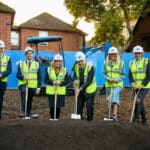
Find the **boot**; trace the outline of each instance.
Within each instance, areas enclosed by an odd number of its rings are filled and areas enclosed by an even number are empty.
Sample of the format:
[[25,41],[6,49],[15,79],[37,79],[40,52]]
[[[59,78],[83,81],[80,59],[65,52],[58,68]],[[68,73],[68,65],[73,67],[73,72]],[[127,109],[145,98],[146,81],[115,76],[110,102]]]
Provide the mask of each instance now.
[[145,126],[147,123],[146,113],[144,105],[144,104],[143,100],[141,104],[142,108],[141,113],[142,120],[142,124]]
[[145,126],[146,126],[147,122],[146,114],[145,109],[141,112],[142,120],[142,125]]

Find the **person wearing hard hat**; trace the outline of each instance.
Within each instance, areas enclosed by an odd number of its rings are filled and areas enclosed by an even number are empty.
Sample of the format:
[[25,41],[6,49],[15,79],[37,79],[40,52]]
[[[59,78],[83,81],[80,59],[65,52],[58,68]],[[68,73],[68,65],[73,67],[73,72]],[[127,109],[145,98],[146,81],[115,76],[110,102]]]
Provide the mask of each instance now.
[[5,46],[5,45],[4,41],[0,40],[0,120],[2,117],[2,113],[3,103],[3,99],[4,93],[7,87],[8,76],[11,74],[12,70],[11,58],[4,54]]
[[150,60],[147,58],[143,58],[143,47],[142,47],[138,45],[133,48],[133,52],[135,59],[129,62],[129,80],[134,91],[138,94],[137,97],[134,113],[134,116],[132,122],[134,123],[138,123],[139,116],[141,113],[142,120],[142,124],[145,125],[146,125],[147,121],[145,109],[144,104],[144,99],[146,96],[150,87]]
[[[21,93],[21,105],[22,113],[24,114],[20,114],[19,117],[22,117],[26,119],[27,116],[30,120],[30,116],[32,107],[32,101],[33,97],[35,94],[39,94],[40,90],[41,82],[41,75],[40,70],[39,63],[33,60],[33,54],[34,52],[32,48],[30,47],[26,47],[24,51],[24,52],[26,59],[25,61],[20,61],[18,65],[17,76],[18,80],[19,78],[18,85]],[[27,103],[26,102],[26,96],[27,98]],[[26,103],[27,105],[26,107]]]
[[[50,120],[59,120],[61,111],[61,107],[64,107],[65,103],[66,87],[69,81],[69,77],[67,71],[68,70],[64,67],[63,66],[63,58],[60,54],[56,54],[53,59],[51,66],[49,66],[46,70],[45,82],[46,84],[46,93],[48,96],[49,105],[50,109]],[[55,99],[56,101],[56,105],[55,104]],[[55,111],[55,109],[56,110],[56,114]],[[56,109],[54,108],[56,107]]]
[[84,103],[86,103],[87,115],[87,121],[91,121],[93,120],[94,106],[94,99],[96,91],[96,84],[95,73],[95,69],[92,65],[87,63],[86,60],[85,56],[83,52],[77,52],[75,57],[76,61],[76,65],[74,67],[74,79],[75,93],[78,98],[77,107],[77,114],[81,115],[81,119],[84,119],[83,115],[83,111]]
[[108,55],[106,59],[106,61],[104,61],[104,64],[102,74],[105,81],[106,93],[106,98],[108,102],[108,105],[111,105],[112,110],[112,114],[109,117],[115,121],[117,121],[117,116],[118,108],[120,105],[120,91],[122,90],[123,86],[123,80],[125,77],[125,72],[124,63],[121,59],[120,61],[120,57],[118,53],[118,49],[115,47],[110,47],[108,51]]

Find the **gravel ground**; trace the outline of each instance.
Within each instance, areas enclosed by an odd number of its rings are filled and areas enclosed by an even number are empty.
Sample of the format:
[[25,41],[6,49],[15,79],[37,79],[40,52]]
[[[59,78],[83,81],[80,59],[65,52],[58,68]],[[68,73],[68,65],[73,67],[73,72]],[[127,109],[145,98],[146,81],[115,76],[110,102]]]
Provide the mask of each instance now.
[[[7,90],[4,97],[3,117],[3,119],[17,119],[20,112],[20,91],[18,90]],[[124,88],[121,92],[121,97],[120,95],[121,103],[118,113],[118,120],[121,121],[129,122],[132,108],[133,98],[133,94],[131,89],[129,88]],[[49,112],[48,101],[47,97],[36,97],[38,96],[34,97],[33,104],[32,113],[36,113],[39,114],[39,118],[44,119],[49,119]],[[104,117],[107,117],[108,112],[107,103],[106,105],[105,95],[102,95],[96,94],[95,100],[94,111],[94,119],[103,120]],[[66,96],[65,106],[62,110],[61,114],[61,118],[68,119],[71,117],[71,113],[74,113],[74,96]],[[145,100],[146,111],[147,113],[148,123],[150,123],[150,94],[148,94]],[[86,117],[86,110],[84,110],[85,114]]]

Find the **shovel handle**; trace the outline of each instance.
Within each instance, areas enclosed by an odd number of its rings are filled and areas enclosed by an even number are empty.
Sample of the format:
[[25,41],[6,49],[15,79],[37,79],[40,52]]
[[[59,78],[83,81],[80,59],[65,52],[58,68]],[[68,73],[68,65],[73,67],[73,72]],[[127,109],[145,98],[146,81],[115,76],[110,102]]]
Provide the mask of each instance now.
[[113,92],[113,87],[111,87],[110,92],[109,103],[108,108],[109,106],[108,110],[109,108],[108,112],[109,110],[108,114],[108,118],[110,119],[111,109],[111,105]]
[[54,103],[54,120],[56,120],[56,113],[57,101],[57,86],[55,86],[55,90]]
[[136,93],[135,91],[135,93],[133,103],[131,115],[130,119],[130,123],[132,123],[134,113],[135,107],[136,102],[138,94],[139,94],[140,90]]
[[77,94],[75,94],[75,114],[77,114],[77,104],[78,98]]
[[26,84],[26,88],[25,97],[25,116],[23,117],[26,117],[27,112],[27,108],[28,96],[28,84]]

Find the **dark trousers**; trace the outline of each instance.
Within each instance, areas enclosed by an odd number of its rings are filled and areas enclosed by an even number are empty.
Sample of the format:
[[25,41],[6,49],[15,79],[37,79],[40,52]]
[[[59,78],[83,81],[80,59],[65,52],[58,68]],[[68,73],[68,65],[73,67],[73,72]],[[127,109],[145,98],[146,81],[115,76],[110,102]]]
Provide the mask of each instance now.
[[[60,106],[59,108],[56,108],[56,119],[59,119],[61,110]],[[50,116],[53,120],[54,118],[54,107],[50,107]]]
[[87,120],[89,121],[93,120],[94,105],[94,101],[95,93],[89,94],[85,94],[87,93],[80,92],[79,96],[78,97],[77,109],[77,113],[80,114],[82,119],[83,119],[83,111],[84,103],[86,103],[87,116]]
[[[28,88],[28,92],[27,107],[27,115],[30,115],[32,107],[32,103],[33,97],[35,94],[35,90],[37,89],[33,88]],[[21,108],[23,113],[25,113],[25,105],[26,101],[25,103],[26,93],[26,86],[24,85],[22,86],[19,87],[19,88],[21,92]]]
[[134,114],[135,112],[135,121],[139,122],[138,121],[138,119],[141,114],[143,124],[145,121],[146,123],[146,113],[144,105],[144,102],[142,101],[137,103],[136,104],[135,109]]
[[1,82],[0,80],[0,120],[1,118],[3,105],[3,99],[6,88],[7,84],[6,82]]
[[3,99],[4,93],[5,91],[0,89],[0,119],[1,117],[3,105]]
[[[146,121],[146,113],[144,105],[144,99],[146,96],[148,92],[148,89],[141,89],[141,90],[137,97],[137,101],[135,106],[134,115],[134,121],[133,119],[134,122],[138,121],[139,116],[141,115],[142,119],[142,123],[145,123]],[[138,92],[137,89],[136,92]]]

